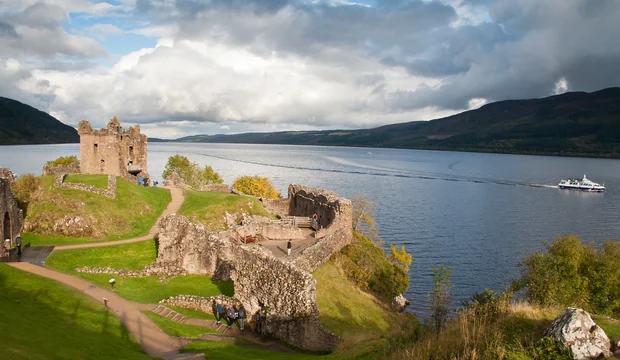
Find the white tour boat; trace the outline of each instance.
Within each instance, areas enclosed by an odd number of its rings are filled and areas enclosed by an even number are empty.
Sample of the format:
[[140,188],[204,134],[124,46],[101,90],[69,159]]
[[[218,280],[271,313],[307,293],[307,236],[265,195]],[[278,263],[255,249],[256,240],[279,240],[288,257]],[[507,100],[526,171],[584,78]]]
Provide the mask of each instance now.
[[558,186],[561,189],[571,189],[596,192],[601,192],[605,191],[605,186],[594,182],[588,179],[584,173],[583,179],[562,179]]

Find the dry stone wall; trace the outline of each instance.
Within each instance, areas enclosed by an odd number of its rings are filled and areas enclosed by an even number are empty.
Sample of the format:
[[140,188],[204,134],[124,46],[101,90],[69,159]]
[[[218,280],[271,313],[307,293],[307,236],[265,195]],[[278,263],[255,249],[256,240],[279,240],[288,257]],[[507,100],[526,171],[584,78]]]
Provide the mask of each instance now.
[[44,165],[42,171],[42,175],[45,176],[51,175],[58,176],[56,175],[75,174],[79,174],[80,172],[80,168],[78,165],[60,166],[54,166]]
[[0,178],[3,178],[9,180],[9,183],[13,184],[15,181],[15,176],[12,171],[8,168],[0,168]]
[[263,199],[260,200],[267,211],[272,214],[282,217],[289,215],[289,198],[267,199]]
[[115,199],[116,197],[117,182],[116,177],[112,175],[108,175],[108,180],[107,189],[103,189],[90,185],[83,184],[79,183],[75,183],[63,182],[67,174],[60,174],[55,176],[54,183],[54,188],[66,188],[78,190],[85,191],[104,196],[110,198]]
[[321,327],[316,302],[316,282],[310,273],[298,268],[293,264],[280,261],[260,246],[240,246],[231,232],[207,232],[203,226],[190,223],[187,218],[177,215],[169,215],[159,220],[160,236],[157,262],[175,263],[187,273],[209,275],[222,280],[232,280],[234,284],[235,298],[244,305],[249,314],[253,314],[259,310],[261,304],[270,309],[264,327],[265,333],[276,337],[301,348],[319,351],[331,351],[341,339]]

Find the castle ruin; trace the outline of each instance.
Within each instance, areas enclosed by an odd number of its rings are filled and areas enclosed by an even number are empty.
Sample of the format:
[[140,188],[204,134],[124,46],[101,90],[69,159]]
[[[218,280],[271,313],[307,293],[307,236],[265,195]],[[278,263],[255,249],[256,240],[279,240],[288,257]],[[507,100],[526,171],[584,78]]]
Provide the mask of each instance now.
[[[0,230],[2,233],[0,240],[1,243],[9,248],[13,248],[15,239],[22,229],[23,221],[23,212],[19,207],[10,187],[15,180],[14,176],[10,170],[5,168],[0,168]],[[4,242],[7,238],[9,240],[8,244]]]
[[82,173],[89,174],[107,174],[122,177],[134,182],[139,176],[149,181],[147,169],[147,136],[140,133],[140,126],[136,125],[127,129],[123,129],[117,118],[113,117],[105,128],[98,130],[93,130],[88,121],[82,120],[78,125],[78,132],[80,136],[80,168]]

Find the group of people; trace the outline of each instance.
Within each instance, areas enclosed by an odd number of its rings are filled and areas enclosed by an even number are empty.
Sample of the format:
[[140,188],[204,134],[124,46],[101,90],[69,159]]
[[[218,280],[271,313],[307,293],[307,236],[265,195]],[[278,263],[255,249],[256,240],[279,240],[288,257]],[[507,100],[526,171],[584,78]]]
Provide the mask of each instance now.
[[[2,250],[1,248],[0,256],[7,257],[9,256],[9,249],[11,245],[11,243],[10,239],[6,239],[2,245]],[[17,252],[18,256],[21,256],[22,252],[22,246],[23,242],[21,237],[19,233],[15,240],[15,245],[17,248]]]
[[227,324],[227,328],[231,329],[233,323],[237,324],[240,330],[244,330],[244,324],[247,316],[246,311],[242,304],[234,305],[225,305],[218,301],[213,303],[213,313],[216,319],[218,325],[221,324],[221,320],[224,319]]

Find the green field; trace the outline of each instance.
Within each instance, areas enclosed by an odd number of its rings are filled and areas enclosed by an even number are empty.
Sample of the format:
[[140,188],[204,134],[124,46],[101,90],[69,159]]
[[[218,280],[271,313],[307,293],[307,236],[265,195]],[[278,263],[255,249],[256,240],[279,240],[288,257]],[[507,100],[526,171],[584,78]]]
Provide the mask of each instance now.
[[110,267],[114,269],[123,269],[138,270],[155,261],[156,257],[155,241],[150,241],[104,247],[54,252],[46,261],[44,266],[73,275],[78,276],[103,287],[110,288],[109,281],[112,277],[116,279],[115,290],[119,295],[128,300],[143,303],[156,303],[171,296],[182,295],[195,295],[207,297],[221,294],[233,296],[233,282],[213,282],[209,276],[191,275],[174,277],[164,282],[160,282],[158,276],[135,277],[120,277],[113,274],[95,274],[79,273],[74,270],[82,266],[99,267]]
[[209,230],[224,230],[227,228],[225,220],[225,213],[234,214],[239,220],[242,213],[249,215],[260,215],[275,218],[267,212],[259,201],[251,197],[240,196],[228,193],[208,192],[186,191],[185,196],[185,200],[177,214],[186,216],[191,222],[203,224]]
[[[145,187],[132,184],[121,178],[117,178],[117,199],[110,199],[103,196],[84,191],[61,188],[53,188],[53,176],[41,176],[41,188],[34,200],[30,203],[26,212],[26,221],[30,223],[34,230],[23,234],[24,244],[29,243],[33,246],[40,245],[59,245],[83,243],[98,241],[109,241],[130,238],[147,234],[167,206],[171,199],[170,192],[163,188]],[[79,227],[83,229],[66,231],[64,226],[54,226],[59,223],[67,223],[66,219],[80,217]],[[80,182],[97,182],[101,175],[79,175]]]
[[146,355],[117,317],[90,298],[57,282],[21,271],[0,263],[0,325],[2,338],[0,350],[0,359],[23,360],[66,359],[153,359]]
[[64,183],[79,183],[96,187],[96,188],[107,189],[108,185],[108,175],[98,175],[76,174],[67,174],[64,179]]

